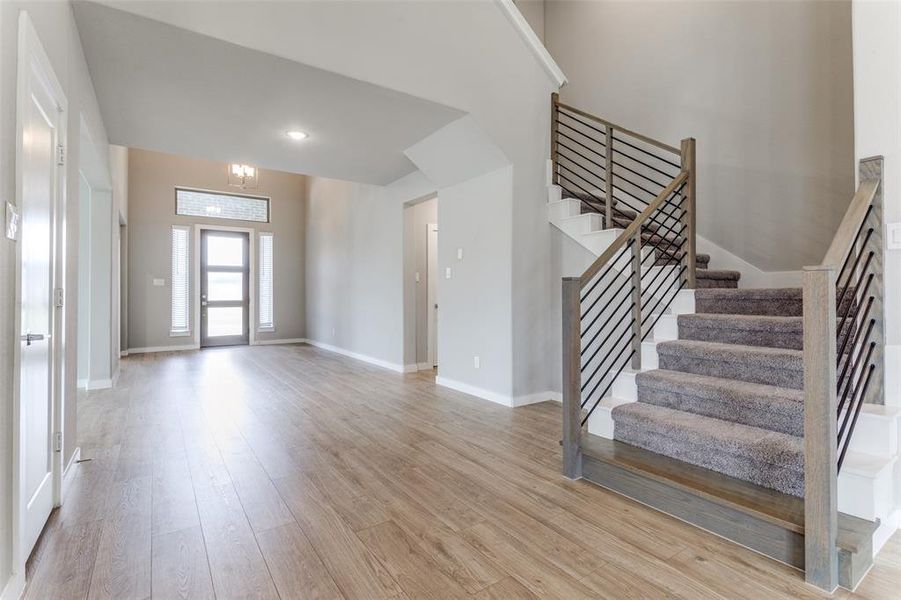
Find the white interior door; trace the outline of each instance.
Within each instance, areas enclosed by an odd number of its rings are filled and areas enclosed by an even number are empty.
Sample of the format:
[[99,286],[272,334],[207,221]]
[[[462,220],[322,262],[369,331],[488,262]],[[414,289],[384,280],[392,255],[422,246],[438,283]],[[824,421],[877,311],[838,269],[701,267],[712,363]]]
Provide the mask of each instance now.
[[437,366],[437,318],[438,312],[437,295],[438,263],[437,257],[438,239],[438,231],[437,224],[427,224],[427,295],[428,317],[428,361],[433,367]]
[[21,139],[18,157],[20,182],[19,206],[21,214],[20,244],[21,278],[19,437],[20,465],[19,481],[24,522],[21,531],[22,555],[28,557],[53,508],[54,452],[53,444],[54,416],[52,390],[53,353],[51,339],[54,313],[52,298],[54,255],[55,217],[58,195],[58,161],[59,127],[62,122],[61,102],[50,83],[45,64],[30,53],[20,65],[20,103],[18,107]]

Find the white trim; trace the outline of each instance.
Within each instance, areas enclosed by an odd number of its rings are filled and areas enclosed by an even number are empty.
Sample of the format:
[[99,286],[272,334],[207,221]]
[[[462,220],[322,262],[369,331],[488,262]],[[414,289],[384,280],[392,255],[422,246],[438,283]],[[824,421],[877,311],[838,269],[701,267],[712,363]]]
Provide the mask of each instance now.
[[802,280],[802,271],[764,271],[702,236],[697,235],[697,252],[711,255],[711,266],[716,269],[741,271],[741,278],[738,283],[740,288],[763,288],[800,287]]
[[445,387],[496,403],[513,408],[551,400],[558,402],[562,402],[562,396],[560,392],[548,391],[518,396],[512,396],[491,391],[458,381],[439,376],[436,379],[436,384]]
[[25,589],[25,579],[23,573],[13,573],[10,577],[5,587],[0,595],[0,600],[19,600],[23,594]]
[[568,81],[565,75],[512,0],[495,0],[498,6],[514,27],[529,49],[558,87],[565,85]]
[[129,350],[123,350],[121,351],[120,352],[120,358],[123,358],[128,356],[129,354]]
[[88,381],[90,380],[86,379],[82,378],[83,379],[77,379],[76,386],[79,389],[87,389]]
[[554,401],[562,404],[562,396],[561,392],[547,391],[535,393],[519,396],[515,396],[512,401],[512,406],[517,407],[548,401]]
[[80,460],[81,454],[81,450],[80,446],[75,449],[63,472],[63,478],[65,482],[70,473],[70,469]]
[[421,371],[430,370],[434,370],[435,368],[436,367],[428,362],[423,362],[425,363],[419,363],[415,365],[414,364],[415,370]]
[[306,338],[287,338],[285,339],[264,339],[255,341],[254,345],[269,345],[292,344],[297,344],[308,343]]
[[[17,339],[21,329],[22,245],[17,243],[15,247],[14,330],[17,341],[13,344],[12,461],[11,569],[13,579],[3,592],[4,598],[11,588],[21,594],[18,582],[24,587],[26,561],[30,552],[24,549],[24,529],[26,525],[27,505],[23,483],[24,457],[22,442],[24,435],[20,388],[21,384],[21,346]],[[44,84],[57,104],[58,114],[55,143],[67,150],[68,104],[66,96],[27,11],[23,10],[19,14],[17,29],[18,40],[17,49],[15,155],[15,203],[21,210],[23,206],[22,189],[24,156],[22,147],[23,131],[22,108],[26,106],[31,88],[26,79],[31,71],[30,62],[38,67]],[[63,432],[62,420],[63,408],[65,323],[63,309],[57,306],[53,311],[49,332],[51,365],[50,388],[52,410],[50,426],[52,432]],[[64,271],[66,254],[62,245],[67,173],[66,166],[56,164],[54,171],[54,200],[51,218],[52,233],[51,272],[51,288],[65,288]],[[62,456],[53,455],[51,468],[53,505],[58,506],[61,498],[62,480]]]
[[445,387],[502,405],[510,407],[514,407],[512,396],[483,389],[469,384],[439,376],[436,379],[436,384]]
[[98,380],[88,380],[85,384],[84,390],[92,390],[109,389],[113,387],[113,379],[100,379]]
[[400,364],[394,363],[373,357],[348,350],[335,346],[307,338],[306,343],[313,346],[365,362],[400,373],[406,372],[406,367]]
[[191,344],[192,345],[182,345],[166,346],[150,347],[130,348],[128,351],[130,355],[133,354],[152,353],[165,352],[182,351],[199,350],[199,346]]

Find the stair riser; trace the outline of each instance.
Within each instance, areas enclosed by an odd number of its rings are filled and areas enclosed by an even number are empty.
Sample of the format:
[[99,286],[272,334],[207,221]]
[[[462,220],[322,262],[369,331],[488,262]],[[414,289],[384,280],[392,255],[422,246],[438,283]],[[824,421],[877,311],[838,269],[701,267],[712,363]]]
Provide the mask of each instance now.
[[709,279],[698,277],[696,280],[696,287],[700,289],[738,289],[738,282],[734,280]]
[[718,399],[695,393],[688,389],[681,393],[670,390],[653,387],[639,383],[637,387],[637,399],[642,402],[719,419],[797,436],[803,436],[803,405],[788,400],[777,404],[764,398],[757,399],[748,398],[738,402],[732,399]]
[[696,300],[696,310],[700,313],[775,316],[802,316],[802,303],[800,299],[778,300],[765,300],[736,298],[727,300],[723,299],[709,299],[698,296]]
[[780,332],[764,330],[755,330],[724,328],[698,327],[689,324],[679,323],[679,339],[686,340],[715,342],[764,347],[794,349],[799,350],[803,348],[803,335],[802,331],[792,332]]
[[886,518],[894,508],[892,468],[886,468],[874,478],[844,471],[839,474],[838,485],[838,510],[843,513],[872,521]]
[[618,418],[614,411],[614,439],[634,445],[659,454],[715,471],[788,494],[799,496],[803,496],[803,471],[791,469],[783,466],[767,464],[736,452],[730,452],[724,448],[712,449],[706,446],[672,439],[663,432],[642,423],[633,424],[624,422]]
[[661,353],[658,348],[659,362],[659,368],[723,378],[778,386],[796,389],[803,389],[803,365],[792,365],[784,364],[780,366],[765,364],[756,360],[747,360],[740,362],[693,357],[682,354],[673,354]]

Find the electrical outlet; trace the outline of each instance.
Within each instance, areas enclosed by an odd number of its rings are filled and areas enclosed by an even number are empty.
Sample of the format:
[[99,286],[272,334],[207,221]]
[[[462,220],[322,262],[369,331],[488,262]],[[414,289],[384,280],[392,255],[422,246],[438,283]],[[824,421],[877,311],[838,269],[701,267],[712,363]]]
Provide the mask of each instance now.
[[480,357],[477,355],[475,355],[473,361],[474,366],[475,370],[480,368]]
[[457,259],[459,260],[463,260],[463,248],[458,248],[457,251]]
[[152,281],[152,285],[156,287],[164,287],[165,285],[165,279],[161,278],[154,278]]

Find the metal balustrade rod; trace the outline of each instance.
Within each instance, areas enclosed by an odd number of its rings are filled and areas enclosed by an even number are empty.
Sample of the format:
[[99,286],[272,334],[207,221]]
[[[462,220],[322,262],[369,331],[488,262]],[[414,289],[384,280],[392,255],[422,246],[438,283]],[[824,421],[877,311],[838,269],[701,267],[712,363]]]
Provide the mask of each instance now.
[[641,234],[642,228],[638,227],[634,234],[634,241],[632,245],[631,275],[633,290],[633,312],[634,316],[632,346],[633,344],[632,368],[637,371],[641,369],[642,364],[641,355],[642,331],[642,300],[641,277],[641,249],[642,245]]

